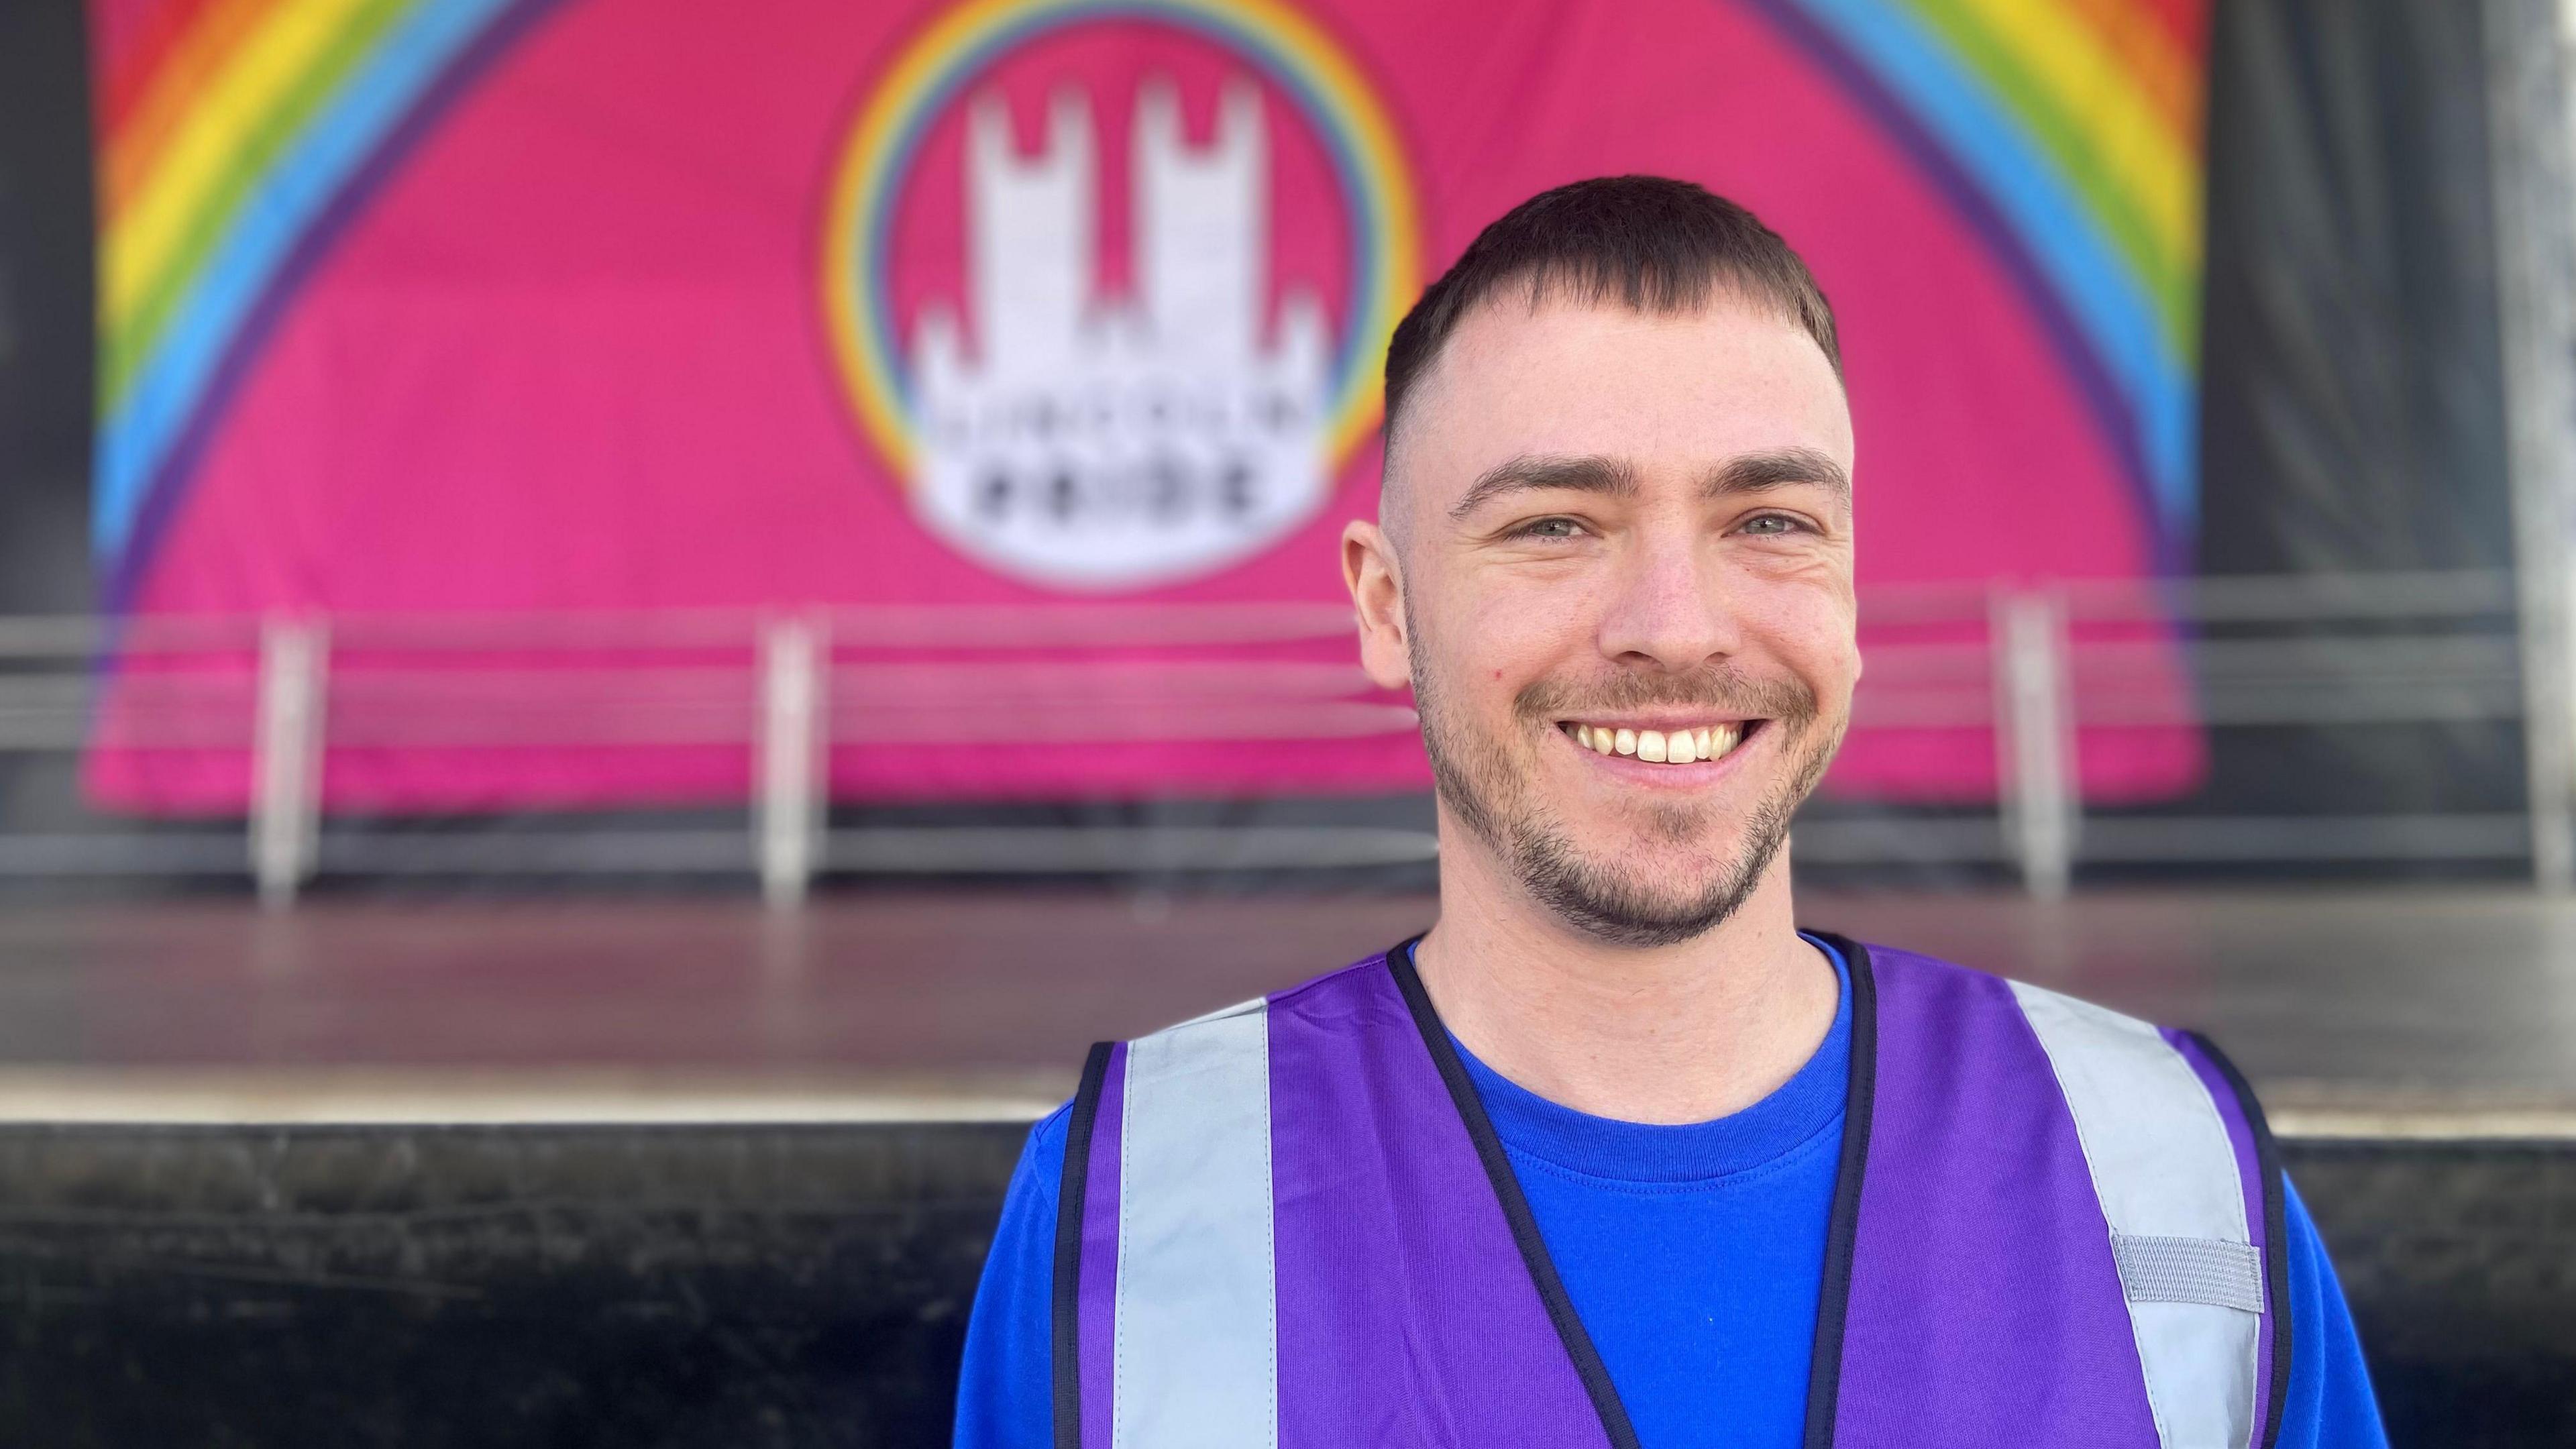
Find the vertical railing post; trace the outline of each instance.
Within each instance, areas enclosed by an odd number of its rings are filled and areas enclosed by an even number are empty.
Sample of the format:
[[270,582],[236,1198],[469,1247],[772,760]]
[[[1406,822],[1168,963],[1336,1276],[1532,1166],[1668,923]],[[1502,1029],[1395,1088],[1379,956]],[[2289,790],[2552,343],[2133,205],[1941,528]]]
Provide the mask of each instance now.
[[261,628],[253,754],[249,852],[252,871],[263,903],[273,908],[287,907],[317,866],[327,681],[327,635],[321,623],[273,616]]
[[2527,807],[2534,882],[2544,892],[2561,895],[2576,887],[2576,620],[2576,598],[2567,580],[2576,559],[2576,411],[2569,404],[2576,392],[2576,158],[2570,155],[2566,6],[2556,0],[2487,0],[2484,11],[2491,186],[2508,476],[2512,500]]
[[775,618],[764,625],[760,648],[760,713],[756,758],[756,829],[763,894],[773,906],[792,906],[802,901],[821,857],[826,817],[827,718],[829,645],[823,625],[808,617]]
[[2062,599],[2056,593],[1999,590],[1993,598],[1990,628],[1996,698],[1994,711],[2001,819],[2006,842],[2031,896],[2045,900],[2062,899],[2069,887],[2080,822],[2066,617]]

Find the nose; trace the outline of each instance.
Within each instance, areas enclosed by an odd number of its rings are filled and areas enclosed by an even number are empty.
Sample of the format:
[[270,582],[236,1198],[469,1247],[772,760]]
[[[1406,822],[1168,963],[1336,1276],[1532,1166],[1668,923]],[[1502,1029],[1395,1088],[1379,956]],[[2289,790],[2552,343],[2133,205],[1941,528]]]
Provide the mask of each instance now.
[[1614,576],[1613,593],[1601,621],[1599,646],[1605,655],[1621,663],[1678,672],[1699,668],[1738,652],[1742,633],[1727,595],[1721,565],[1695,527],[1638,532],[1624,551]]

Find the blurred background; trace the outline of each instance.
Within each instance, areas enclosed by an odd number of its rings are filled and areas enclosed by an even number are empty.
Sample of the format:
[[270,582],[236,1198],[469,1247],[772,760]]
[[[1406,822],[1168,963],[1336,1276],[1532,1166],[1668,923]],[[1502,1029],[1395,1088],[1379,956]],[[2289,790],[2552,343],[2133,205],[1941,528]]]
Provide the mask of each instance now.
[[1333,540],[1375,501],[1380,353],[1394,322],[1485,222],[1547,185],[1608,172],[1684,175],[1750,205],[1806,255],[1839,310],[1858,434],[1864,682],[1851,741],[1793,837],[1807,923],[1941,953],[2213,1032],[2256,1079],[2349,1290],[2398,1444],[2576,1442],[2576,131],[2576,11],[2551,0],[1125,0],[8,0],[0,27],[0,1432],[20,1444],[941,1444],[972,1283],[1025,1125],[1069,1094],[1082,1050],[1321,972],[1427,925],[1438,855],[1413,714],[1359,674]]

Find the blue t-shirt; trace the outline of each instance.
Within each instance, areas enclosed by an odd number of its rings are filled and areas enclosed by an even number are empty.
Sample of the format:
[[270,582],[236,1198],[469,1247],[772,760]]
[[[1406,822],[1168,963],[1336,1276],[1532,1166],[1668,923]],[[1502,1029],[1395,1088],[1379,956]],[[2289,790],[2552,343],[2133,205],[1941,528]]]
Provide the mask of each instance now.
[[[1802,1440],[1811,1353],[1843,1127],[1851,1032],[1847,965],[1826,943],[1809,936],[1833,961],[1846,986],[1830,1033],[1814,1056],[1779,1090],[1735,1114],[1695,1125],[1645,1125],[1598,1118],[1552,1103],[1507,1080],[1461,1047],[1460,1056],[1492,1120],[1560,1276],[1646,1449],[1696,1449],[1700,1446],[1794,1449]],[[1061,1108],[1034,1128],[1010,1186],[969,1326],[954,1440],[963,1449],[1052,1449],[1052,1251],[1069,1112]],[[2356,1335],[2328,1258],[2296,1192],[2286,1192],[2293,1341],[2292,1365],[2280,1443],[2283,1449],[2386,1445]]]

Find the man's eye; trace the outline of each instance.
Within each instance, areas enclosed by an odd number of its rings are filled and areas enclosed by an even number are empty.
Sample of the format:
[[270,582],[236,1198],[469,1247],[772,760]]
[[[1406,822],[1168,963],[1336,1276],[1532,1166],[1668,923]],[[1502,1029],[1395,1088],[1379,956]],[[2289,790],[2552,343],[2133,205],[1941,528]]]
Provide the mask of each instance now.
[[1552,539],[1568,539],[1580,536],[1584,527],[1574,519],[1560,517],[1537,519],[1515,530],[1516,536]]
[[1803,526],[1799,521],[1784,515],[1761,515],[1745,522],[1741,527],[1742,532],[1757,536],[1777,536],[1800,531]]

